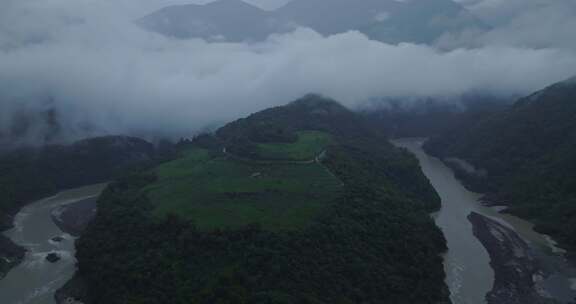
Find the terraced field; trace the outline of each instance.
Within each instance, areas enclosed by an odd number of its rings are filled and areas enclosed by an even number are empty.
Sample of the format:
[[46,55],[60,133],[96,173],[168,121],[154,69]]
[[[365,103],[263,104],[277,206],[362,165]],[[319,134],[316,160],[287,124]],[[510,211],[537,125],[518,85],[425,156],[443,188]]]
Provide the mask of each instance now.
[[274,143],[258,144],[258,156],[263,159],[280,160],[309,160],[313,159],[327,147],[332,141],[332,136],[328,133],[317,131],[302,131],[297,133],[298,135],[298,140],[294,143]]
[[[341,189],[340,182],[321,165],[315,162],[308,164],[263,164],[238,161],[221,154],[197,148],[186,151],[184,157],[162,165],[156,169],[158,181],[146,188],[147,195],[155,206],[153,213],[160,218],[172,213],[194,221],[199,229],[207,230],[219,228],[232,228],[254,223],[258,223],[265,229],[274,230],[292,230],[302,228],[323,208],[327,206],[340,195]],[[306,155],[314,150],[307,148],[307,152],[297,152],[286,147],[273,147],[269,143],[268,148],[280,151],[294,151],[292,155]]]

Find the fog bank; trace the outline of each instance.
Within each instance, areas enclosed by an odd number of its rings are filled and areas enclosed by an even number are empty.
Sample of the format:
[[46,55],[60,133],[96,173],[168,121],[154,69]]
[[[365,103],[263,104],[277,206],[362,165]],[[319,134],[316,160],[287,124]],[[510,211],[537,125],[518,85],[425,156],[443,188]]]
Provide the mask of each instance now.
[[321,93],[354,107],[373,97],[430,96],[453,96],[474,90],[502,94],[526,94],[576,73],[576,56],[573,49],[551,44],[545,47],[536,47],[499,43],[454,48],[448,51],[440,50],[433,46],[408,44],[390,45],[370,40],[358,32],[350,32],[324,37],[308,29],[301,28],[292,33],[273,36],[261,43],[210,43],[199,39],[176,40],[141,30],[132,21],[144,8],[133,9],[137,1],[122,0],[116,3],[107,1],[39,0],[7,0],[0,3],[0,133],[10,134],[24,113],[34,112],[49,117],[48,122],[29,129],[41,132],[48,125],[56,123],[63,134],[71,138],[102,134],[124,133],[137,135],[172,136],[188,136],[207,126],[227,121],[267,107],[286,103],[310,92]]

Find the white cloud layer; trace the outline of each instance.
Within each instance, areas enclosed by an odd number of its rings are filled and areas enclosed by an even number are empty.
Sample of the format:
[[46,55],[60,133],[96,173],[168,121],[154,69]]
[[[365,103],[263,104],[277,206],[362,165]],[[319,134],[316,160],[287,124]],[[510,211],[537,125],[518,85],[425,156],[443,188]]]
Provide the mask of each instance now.
[[282,104],[311,92],[322,93],[352,106],[376,96],[444,96],[457,95],[474,89],[506,94],[528,93],[576,73],[576,56],[573,50],[545,40],[539,48],[502,43],[487,44],[473,49],[459,48],[444,53],[431,46],[407,44],[389,45],[370,40],[356,31],[325,37],[306,29],[300,29],[293,33],[276,36],[257,44],[208,43],[201,40],[174,40],[141,30],[130,21],[156,5],[158,1],[58,0],[4,0],[0,5],[0,132],[12,125],[15,113],[24,109],[42,110],[52,106],[56,109],[65,130],[73,137],[84,136],[87,128],[96,134],[119,133],[183,136],[215,122],[223,122],[270,106]]

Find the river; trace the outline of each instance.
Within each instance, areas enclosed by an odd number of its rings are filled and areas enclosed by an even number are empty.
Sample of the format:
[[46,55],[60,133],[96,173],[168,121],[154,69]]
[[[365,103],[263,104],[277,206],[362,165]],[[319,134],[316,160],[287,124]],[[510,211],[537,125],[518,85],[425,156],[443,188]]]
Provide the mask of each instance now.
[[[513,216],[498,213],[498,208],[484,207],[478,201],[481,195],[467,190],[455,177],[451,169],[438,159],[427,155],[422,149],[423,139],[404,139],[394,141],[395,145],[408,149],[419,159],[422,170],[442,199],[442,209],[434,215],[436,223],[442,230],[447,240],[448,250],[445,257],[446,282],[451,292],[451,299],[454,304],[485,304],[485,294],[491,290],[494,280],[494,272],[490,265],[490,257],[478,239],[473,235],[472,226],[467,217],[473,211],[496,220],[514,230],[543,256],[555,273],[547,279],[541,282],[540,286],[555,297],[565,303],[573,296],[576,288],[576,272],[566,264],[562,257],[562,252],[549,237],[535,232],[531,223]],[[61,192],[55,196],[32,203],[23,208],[16,216],[14,228],[4,234],[28,251],[23,262],[11,270],[4,279],[0,281],[0,304],[54,304],[54,292],[73,276],[75,269],[75,257],[74,238],[60,230],[52,221],[51,213],[59,207],[99,195],[105,185],[94,185]],[[53,265],[44,259],[49,252],[58,252],[63,259]],[[57,236],[63,237],[63,241],[57,242],[50,240]]]
[[[75,238],[65,233],[54,224],[51,215],[52,211],[61,206],[99,195],[106,185],[100,184],[64,191],[52,197],[40,200],[26,206],[15,216],[14,228],[3,233],[17,244],[26,248],[27,252],[23,261],[9,272],[4,279],[0,280],[0,303],[5,304],[55,304],[54,292],[65,284],[74,274],[76,261],[74,257],[75,252],[74,243]],[[52,252],[58,253],[62,259],[53,264],[45,260],[46,255]],[[62,237],[62,241],[58,242],[51,239],[55,237]]]
[[446,282],[451,292],[451,299],[454,304],[477,304],[486,303],[485,296],[492,288],[494,281],[494,271],[490,265],[490,258],[486,250],[477,238],[473,235],[472,225],[466,217],[473,211],[496,220],[506,226],[511,228],[537,252],[547,264],[553,275],[539,283],[540,287],[550,294],[560,302],[565,303],[575,296],[574,284],[576,272],[565,260],[562,255],[563,250],[557,247],[550,237],[538,233],[533,230],[533,224],[517,217],[497,212],[502,208],[484,206],[478,202],[482,194],[470,192],[455,177],[453,171],[437,158],[427,155],[422,148],[425,139],[400,139],[393,142],[396,146],[405,148],[415,155],[419,160],[422,170],[438,193],[442,201],[442,209],[434,215],[434,219],[445,235],[449,249],[445,257]]

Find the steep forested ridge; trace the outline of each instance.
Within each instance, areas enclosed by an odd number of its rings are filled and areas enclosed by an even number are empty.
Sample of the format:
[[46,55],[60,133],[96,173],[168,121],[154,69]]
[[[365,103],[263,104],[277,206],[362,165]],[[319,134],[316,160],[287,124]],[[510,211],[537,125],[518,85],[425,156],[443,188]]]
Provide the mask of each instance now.
[[388,137],[396,138],[419,137],[430,137],[442,134],[447,130],[482,119],[490,115],[505,109],[516,100],[512,97],[498,97],[487,94],[470,93],[451,99],[419,98],[397,98],[377,100],[365,106],[361,113],[372,126],[386,133]]
[[[417,160],[410,155],[391,146],[385,139],[365,128],[357,116],[333,101],[311,95],[286,106],[266,110],[229,124],[212,135],[204,135],[180,144],[181,158],[161,165],[157,168],[126,176],[111,184],[99,201],[99,212],[95,220],[78,242],[79,277],[89,286],[82,299],[94,303],[434,303],[446,303],[447,297],[441,254],[446,248],[442,235],[427,213],[440,207],[440,200],[419,169]],[[241,226],[217,222],[219,226],[195,225],[206,220],[198,217],[178,203],[171,214],[154,212],[163,203],[151,195],[160,188],[201,173],[219,186],[197,185],[191,182],[189,187],[178,187],[176,192],[186,197],[202,190],[216,198],[190,204],[221,205],[221,213],[238,204],[250,204],[261,197],[309,194],[310,199],[318,198],[309,189],[300,187],[290,179],[278,180],[266,168],[280,165],[264,159],[259,152],[262,144],[284,146],[298,143],[303,130],[331,134],[331,143],[311,162],[284,162],[283,166],[319,166],[340,181],[341,191],[328,202],[324,202],[305,223],[289,227],[269,227],[253,213],[245,213],[255,221]],[[242,183],[233,178],[237,171],[217,176],[211,170],[236,168],[257,167],[259,172],[250,176],[252,182]],[[268,209],[267,205],[259,205],[265,215]],[[266,182],[268,189],[258,187]],[[211,220],[223,214],[212,214]],[[221,197],[217,196],[218,191],[225,191]],[[270,201],[273,210],[275,201]]]
[[429,153],[442,157],[460,157],[487,171],[488,175],[484,177],[468,177],[469,185],[480,191],[496,193],[499,200],[505,201],[510,207],[509,212],[531,219],[537,224],[536,228],[555,237],[568,249],[576,250],[576,170],[576,81],[572,79],[551,86],[530,96],[521,99],[512,107],[487,118],[450,131],[429,141],[425,147]]
[[[39,198],[53,194],[59,190],[107,181],[124,170],[139,163],[152,160],[154,156],[154,147],[146,141],[134,138],[117,136],[109,136],[82,140],[70,145],[55,145],[33,148],[20,148],[0,154],[0,231],[6,230],[12,226],[13,215],[26,203]],[[0,234],[0,277],[12,266],[23,257],[23,250],[15,246]]]

